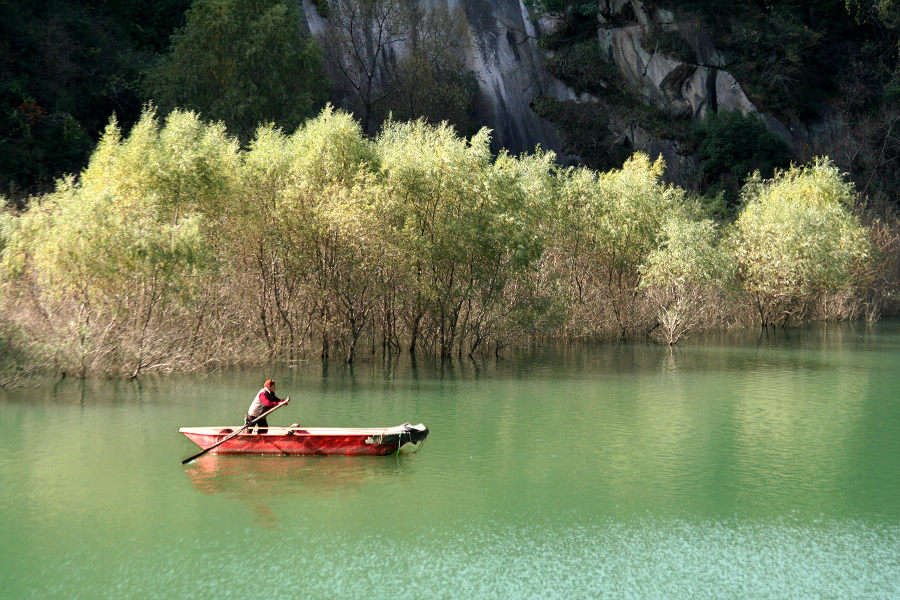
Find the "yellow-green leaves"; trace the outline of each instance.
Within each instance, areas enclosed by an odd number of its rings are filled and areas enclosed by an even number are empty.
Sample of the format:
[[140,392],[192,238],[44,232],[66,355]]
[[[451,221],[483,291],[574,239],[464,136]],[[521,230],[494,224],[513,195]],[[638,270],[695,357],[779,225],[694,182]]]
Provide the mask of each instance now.
[[23,329],[57,348],[60,363],[88,372],[137,373],[243,360],[294,359],[311,351],[352,362],[362,349],[423,350],[446,356],[540,338],[617,339],[652,336],[672,345],[695,330],[727,322],[780,322],[789,317],[822,316],[813,308],[817,299],[836,297],[849,304],[858,298],[870,253],[866,230],[853,212],[854,190],[827,160],[792,169],[769,180],[751,178],[743,193],[744,209],[723,237],[692,197],[663,181],[664,163],[639,153],[608,173],[558,166],[552,153],[492,156],[487,129],[465,139],[447,125],[389,121],[377,138],[368,139],[352,116],[329,107],[292,133],[264,124],[244,149],[217,123],[207,123],[191,112],[174,111],[161,120],[150,107],[126,136],[112,120],[81,177],[60,181],[55,192],[33,200],[24,214],[0,216],[0,293]]
[[650,253],[641,268],[643,287],[658,286],[679,288],[689,285],[703,285],[711,282],[728,283],[733,269],[729,254],[719,244],[715,225],[711,220],[694,221],[678,216],[672,216],[663,224],[661,244]]
[[239,164],[237,141],[227,135],[221,123],[205,124],[196,113],[175,110],[160,124],[154,109],[149,106],[124,140],[114,120],[107,128],[87,168],[80,177],[80,188],[91,194],[112,194],[114,203],[126,210],[144,205],[154,206],[175,222],[183,213],[202,212],[210,216],[219,215],[224,208],[223,199],[228,196]]
[[670,345],[675,344],[697,327],[716,320],[713,316],[721,310],[722,295],[732,284],[734,273],[734,259],[720,243],[716,225],[709,219],[694,220],[683,214],[670,214],[663,226],[658,247],[649,254],[641,268],[641,288],[656,310],[657,323],[653,331],[661,340]]
[[743,191],[744,206],[729,235],[729,243],[738,265],[738,276],[743,287],[755,300],[762,322],[781,322],[793,315],[803,316],[807,303],[817,295],[850,291],[858,284],[856,276],[859,268],[868,258],[870,251],[866,233],[857,216],[851,212],[855,191],[831,163],[824,159],[818,159],[809,167],[793,167],[769,180],[752,179]]
[[[403,308],[407,320],[437,333],[434,341],[442,355],[447,355],[473,332],[468,328],[484,326],[496,317],[495,311],[511,281],[539,258],[543,249],[538,233],[540,218],[539,209],[547,206],[546,198],[536,199],[537,190],[549,189],[548,184],[529,181],[529,172],[538,173],[541,169],[524,161],[528,168],[518,169],[513,158],[503,155],[494,162],[489,151],[490,139],[486,129],[467,140],[458,137],[449,125],[432,126],[420,120],[407,123],[389,122],[376,142],[381,164],[379,183],[383,188],[379,209],[401,261],[402,279],[407,282]],[[535,161],[549,167],[548,159],[540,158]],[[415,346],[418,329],[414,329],[411,344]],[[539,176],[546,180],[549,174],[545,172]]]

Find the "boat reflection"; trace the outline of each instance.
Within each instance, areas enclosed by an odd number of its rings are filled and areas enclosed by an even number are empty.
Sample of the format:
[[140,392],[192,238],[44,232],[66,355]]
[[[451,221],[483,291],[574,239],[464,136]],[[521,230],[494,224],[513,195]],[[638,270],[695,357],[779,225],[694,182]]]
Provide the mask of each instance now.
[[285,457],[279,456],[219,455],[207,454],[186,465],[184,470],[192,486],[201,493],[209,495],[222,495],[246,505],[257,524],[264,528],[273,530],[282,525],[278,516],[286,506],[281,500],[293,494],[301,501],[290,500],[288,506],[308,506],[312,503],[332,504],[335,498],[370,492],[373,486],[379,489],[386,485],[393,485],[407,470],[410,457],[326,456]]
[[207,454],[188,464],[184,469],[192,485],[199,491],[206,494],[224,494],[241,499],[250,499],[287,494],[296,494],[312,496],[325,496],[350,493],[355,489],[374,482],[381,483],[401,475],[404,471],[403,464],[412,457],[324,456],[308,456],[300,457],[225,455]]

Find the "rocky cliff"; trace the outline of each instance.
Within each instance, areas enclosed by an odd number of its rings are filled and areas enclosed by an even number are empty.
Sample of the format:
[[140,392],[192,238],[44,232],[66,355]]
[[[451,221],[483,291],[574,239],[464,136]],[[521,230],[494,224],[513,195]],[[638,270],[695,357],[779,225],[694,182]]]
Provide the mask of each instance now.
[[544,96],[574,98],[572,92],[560,82],[548,76],[542,67],[541,56],[536,43],[537,35],[523,0],[463,0],[463,6],[472,40],[467,63],[476,74],[480,89],[479,104],[486,123],[494,130],[495,143],[515,153],[533,151],[536,144],[557,151],[561,149],[560,139],[552,125],[535,114],[529,106],[536,96]]
[[[737,81],[724,67],[724,61],[706,33],[695,24],[676,22],[672,12],[639,0],[598,0],[599,8],[596,26],[596,42],[619,73],[619,83],[637,90],[642,101],[674,117],[701,120],[709,111],[738,110],[744,113],[758,112]],[[493,130],[494,145],[515,153],[531,151],[538,145],[565,154],[557,129],[531,109],[535,97],[597,103],[598,99],[585,95],[579,96],[568,86],[548,75],[543,65],[547,54],[537,46],[540,35],[553,31],[554,21],[545,15],[530,14],[524,0],[420,0],[420,4],[430,6],[441,4],[464,18],[470,42],[467,46],[466,66],[476,75],[479,88],[477,101],[480,120]],[[669,167],[669,179],[690,187],[698,166],[691,157],[682,153],[678,142],[659,138],[638,124],[617,114],[617,106],[604,104],[612,134],[631,150],[643,150],[653,155],[663,154]],[[689,46],[691,56],[676,57],[652,42],[661,32],[679,36]],[[762,115],[768,127],[795,144],[803,143],[803,132],[791,130],[771,116]],[[309,0],[303,0],[303,7],[310,30],[321,37],[325,29],[322,18]],[[396,50],[402,54],[402,43]]]
[[[637,87],[646,102],[676,116],[689,116],[695,120],[701,120],[709,110],[714,112],[736,110],[746,113],[760,113],[748,98],[737,81],[725,68],[725,61],[713,45],[707,32],[693,23],[677,23],[672,12],[659,7],[649,7],[641,0],[601,0],[598,21],[598,42],[608,54],[625,81]],[[675,57],[660,50],[657,45],[649,48],[645,41],[653,38],[656,31],[673,33],[685,41],[693,53],[687,60]],[[803,143],[805,132],[789,128],[770,115],[760,114],[768,127],[795,144]]]
[[[574,94],[562,83],[548,76],[541,65],[542,58],[537,46],[537,34],[528,11],[523,0],[420,0],[419,5],[432,6],[443,3],[450,14],[462,16],[469,39],[465,60],[466,66],[475,74],[478,84],[477,111],[482,122],[493,131],[493,142],[496,149],[505,148],[514,153],[533,151],[537,144],[558,151],[561,147],[559,136],[552,124],[536,115],[529,105],[536,96],[574,98]],[[326,28],[323,19],[312,2],[303,0],[302,5],[310,31],[321,38]],[[403,54],[403,43],[398,43],[393,56]]]

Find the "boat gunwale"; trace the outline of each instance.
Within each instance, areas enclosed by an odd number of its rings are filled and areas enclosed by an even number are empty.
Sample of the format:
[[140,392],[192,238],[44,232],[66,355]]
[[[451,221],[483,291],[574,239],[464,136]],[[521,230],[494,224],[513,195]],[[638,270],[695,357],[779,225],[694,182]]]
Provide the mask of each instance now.
[[[428,431],[424,424],[412,425],[405,424],[397,426],[374,428],[307,427],[290,427],[268,426],[265,434],[244,432],[241,435],[286,436],[290,435],[301,436],[305,435],[312,436],[320,436],[377,435],[401,433],[411,430],[423,431],[420,427]],[[242,426],[190,426],[178,428],[181,434],[189,434],[211,436],[226,436],[240,430]]]

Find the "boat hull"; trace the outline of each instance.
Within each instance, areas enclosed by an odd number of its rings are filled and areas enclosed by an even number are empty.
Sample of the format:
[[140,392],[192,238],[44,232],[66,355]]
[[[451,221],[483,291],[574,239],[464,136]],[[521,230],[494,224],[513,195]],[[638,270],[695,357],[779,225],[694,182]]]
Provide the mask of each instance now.
[[[396,427],[382,428],[324,428],[268,427],[265,434],[243,432],[214,449],[211,453],[224,454],[297,455],[382,455],[416,452],[423,444],[430,430],[422,424],[414,425],[408,423]],[[221,441],[241,427],[183,427],[178,430],[202,448],[207,448]]]

